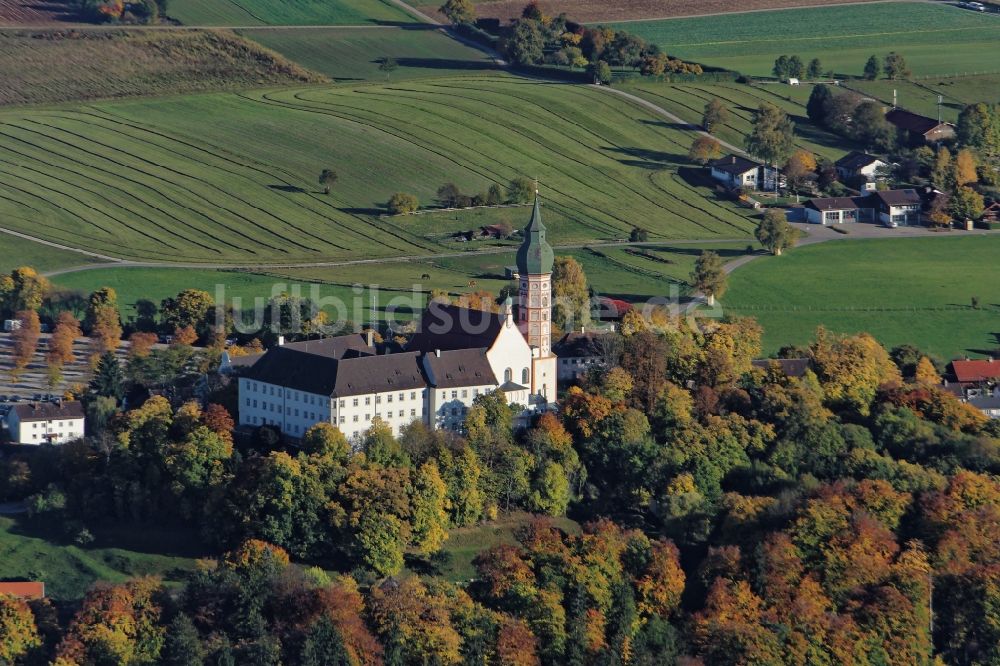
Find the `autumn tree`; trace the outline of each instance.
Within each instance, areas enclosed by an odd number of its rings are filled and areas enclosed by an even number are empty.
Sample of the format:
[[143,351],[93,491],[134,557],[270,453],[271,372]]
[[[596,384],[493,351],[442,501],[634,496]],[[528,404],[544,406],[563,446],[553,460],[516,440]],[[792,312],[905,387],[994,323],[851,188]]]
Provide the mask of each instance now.
[[752,126],[751,132],[745,138],[744,144],[750,154],[772,165],[779,163],[786,159],[793,146],[794,138],[793,130],[794,125],[785,113],[776,106],[765,102],[755,111],[751,120]]
[[780,256],[783,250],[794,246],[799,236],[799,231],[790,225],[784,210],[776,208],[768,208],[759,223],[755,233],[757,240],[774,255]]
[[947,147],[942,145],[937,150],[934,157],[934,161],[931,172],[931,177],[934,185],[944,190],[952,189],[954,185],[952,178],[954,171],[952,164],[952,157],[951,153]]
[[31,609],[25,601],[13,596],[0,594],[0,663],[7,664],[23,663],[21,661],[31,650],[40,646],[42,641],[36,625],[36,621]]
[[129,336],[129,357],[144,358],[148,356],[156,343],[158,342],[158,337],[155,333],[145,332],[136,332]]
[[581,265],[575,258],[568,256],[557,256],[554,261],[552,275],[552,319],[553,325],[563,330],[571,330],[590,323],[590,297],[586,276]]
[[975,157],[972,151],[967,148],[962,148],[956,154],[953,166],[953,174],[952,179],[956,187],[961,187],[978,182],[977,165]]
[[708,133],[713,133],[728,122],[729,118],[729,111],[720,99],[714,97],[705,104],[702,119],[702,126]]
[[714,305],[716,297],[722,297],[726,291],[728,278],[723,268],[722,260],[718,254],[707,249],[701,253],[696,261],[694,270],[691,275],[691,282],[694,287],[704,294],[709,305]]
[[451,23],[457,25],[474,23],[476,16],[475,5],[469,0],[447,0],[443,6],[438,10],[446,16]]
[[961,220],[975,220],[982,216],[985,205],[983,197],[977,192],[969,187],[959,187],[950,200],[950,211],[955,218]]
[[508,203],[520,204],[530,202],[535,193],[535,189],[532,181],[524,177],[516,177],[510,181],[507,187]]
[[515,63],[521,65],[534,64],[540,62],[543,56],[544,39],[538,22],[530,19],[518,19],[514,23],[506,44],[506,55]]
[[706,164],[720,157],[721,153],[721,145],[718,140],[708,136],[702,135],[698,135],[693,141],[689,150],[688,155],[689,159],[700,164]]
[[397,192],[392,195],[389,200],[387,206],[389,213],[393,215],[407,215],[416,211],[419,207],[419,201],[415,195],[402,192]]
[[811,153],[800,148],[791,154],[785,164],[784,169],[784,173],[791,188],[797,188],[806,182],[809,177],[816,171],[817,165],[815,158]]
[[[329,195],[333,187],[336,183],[339,177],[335,170],[327,168],[322,170],[318,178],[318,183],[324,188],[324,194]],[[393,62],[390,58],[386,58],[386,62]],[[388,79],[388,72],[387,74],[387,81]]]
[[885,350],[871,335],[864,333],[853,336],[834,336],[821,327],[816,334],[816,339],[810,348],[810,354],[815,366],[827,400],[833,405],[848,408],[862,415],[868,415],[878,387],[901,383],[900,371]]
[[194,289],[185,289],[175,296],[162,300],[160,307],[160,322],[169,332],[179,328],[191,327],[196,330],[200,330],[206,326],[209,315],[215,306],[214,297],[206,291]]
[[24,266],[15,269],[8,275],[0,277],[0,314],[7,317],[24,310],[38,310],[51,289],[47,279],[39,275],[33,268]]
[[909,78],[911,72],[903,56],[891,51],[884,59],[884,68],[887,78],[893,80]]
[[33,310],[24,310],[17,313],[16,320],[19,325],[11,334],[13,345],[13,366],[11,370],[11,380],[15,383],[34,358],[40,336],[40,322],[37,312]]

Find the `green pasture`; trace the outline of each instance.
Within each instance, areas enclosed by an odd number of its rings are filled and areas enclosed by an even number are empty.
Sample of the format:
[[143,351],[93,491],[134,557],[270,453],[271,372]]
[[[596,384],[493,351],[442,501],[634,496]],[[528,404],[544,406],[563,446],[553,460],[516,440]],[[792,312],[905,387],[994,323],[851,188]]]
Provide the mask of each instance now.
[[0,275],[5,274],[20,266],[30,266],[41,272],[95,262],[99,260],[84,254],[55,248],[0,232]]
[[[1000,347],[1000,264],[996,261],[1000,248],[1000,236],[954,232],[945,236],[868,240],[837,240],[791,250],[781,257],[760,258],[736,270],[730,277],[730,288],[721,303],[726,312],[756,317],[764,328],[765,352],[773,352],[786,344],[807,344],[819,324],[839,333],[870,332],[888,347],[909,343],[944,359],[965,355],[985,354]],[[980,309],[971,308],[971,297],[979,297]]]
[[1000,74],[993,75],[950,78],[946,77],[915,81],[889,81],[885,80],[869,81],[860,80],[849,82],[850,87],[880,100],[888,104],[892,103],[894,89],[897,94],[898,106],[936,119],[938,112],[937,98],[942,95],[941,114],[942,121],[956,122],[959,114],[966,105],[979,102],[994,103],[1000,102]]
[[296,25],[358,25],[412,23],[416,19],[388,0],[170,0],[169,16],[187,25],[205,26]]
[[251,29],[239,31],[242,35],[259,43],[312,70],[324,74],[337,81],[375,80],[387,81],[387,74],[379,70],[379,59],[386,56],[393,58],[399,67],[389,75],[389,80],[394,81],[467,72],[471,70],[495,70],[494,62],[483,52],[465,45],[449,37],[431,26],[420,24],[393,28],[376,27],[368,28]]
[[627,90],[660,106],[693,124],[700,125],[705,104],[714,97],[720,99],[729,111],[729,120],[714,132],[719,138],[737,146],[742,146],[744,138],[751,130],[751,119],[754,111],[765,101],[783,109],[795,123],[796,146],[832,160],[840,158],[851,146],[849,141],[813,124],[806,115],[805,103],[813,86],[790,86],[779,84],[752,85],[736,83],[670,84],[637,80],[626,84]]
[[[555,244],[624,238],[635,224],[649,229],[652,240],[684,238],[731,238],[745,236],[753,226],[746,211],[715,195],[702,170],[689,165],[686,154],[693,133],[659,120],[629,102],[587,87],[494,75],[354,86],[320,87],[133,100],[78,107],[0,113],[0,214],[5,226],[68,245],[129,258],[228,264],[260,264],[436,254],[455,245],[426,238],[424,216],[378,217],[384,203],[396,190],[415,193],[425,205],[433,205],[437,187],[448,181],[473,194],[518,176],[538,178]],[[323,168],[334,168],[341,177],[328,197],[315,181]],[[519,227],[527,220],[501,209]],[[473,227],[459,218],[457,229]]]
[[816,57],[838,76],[860,76],[868,56],[875,54],[881,57],[893,50],[904,56],[916,76],[931,75],[952,75],[977,72],[1000,72],[1000,16],[972,12],[941,3],[894,2],[784,10],[681,19],[633,22],[616,25],[657,44],[674,56],[755,76],[769,76],[776,56],[797,54],[806,62]]
[[74,545],[59,532],[59,527],[46,527],[10,517],[0,517],[0,577],[7,579],[26,579],[46,582],[46,595],[59,600],[73,600],[81,598],[89,587],[97,581],[121,582],[129,578],[147,575],[159,576],[169,583],[185,580],[195,569],[197,558],[206,554],[197,547],[197,537],[189,532],[160,527],[154,528],[135,526],[93,531],[96,541],[86,546]]

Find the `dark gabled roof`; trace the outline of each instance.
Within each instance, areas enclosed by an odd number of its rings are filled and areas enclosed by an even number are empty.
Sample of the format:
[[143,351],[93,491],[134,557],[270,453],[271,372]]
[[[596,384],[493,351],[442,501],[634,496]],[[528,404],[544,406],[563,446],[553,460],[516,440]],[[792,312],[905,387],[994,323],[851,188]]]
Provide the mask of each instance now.
[[480,311],[432,301],[422,315],[420,319],[418,332],[413,336],[407,345],[408,351],[432,352],[436,350],[477,349],[491,347],[502,329],[505,318],[504,314]]
[[375,348],[368,345],[365,336],[358,334],[349,334],[317,340],[309,340],[285,344],[284,348],[307,352],[315,355],[338,359],[345,357],[350,352],[372,355],[376,353]]
[[872,195],[879,199],[888,206],[895,206],[920,204],[922,200],[918,192],[913,189],[904,189],[900,190],[877,191]]
[[973,398],[968,399],[969,404],[981,410],[987,410],[1000,409],[1000,397],[990,396],[983,396],[985,397]]
[[419,388],[426,386],[419,364],[419,354],[412,352],[381,355],[360,355],[338,359],[285,346],[270,349],[246,374],[247,378],[305,392],[336,397]]
[[17,415],[20,422],[30,422],[66,419],[83,419],[85,415],[82,404],[77,401],[65,401],[60,404],[49,402],[32,403],[15,405],[12,410]]
[[951,125],[947,123],[940,122],[935,119],[917,114],[901,109],[893,109],[885,114],[886,120],[897,127],[904,130],[920,134],[924,134],[942,125]]
[[711,162],[711,167],[718,171],[720,171],[734,175],[739,175],[762,166],[759,162],[733,154],[731,154]]
[[594,332],[590,333],[574,332],[566,334],[552,345],[552,352],[558,357],[574,358],[587,357],[594,357],[601,356],[602,352],[596,340],[604,334]]
[[810,359],[806,358],[793,358],[789,359],[758,359],[752,361],[752,366],[767,370],[772,364],[776,364],[786,376],[794,378],[802,377],[810,367]]
[[836,167],[850,171],[856,171],[878,161],[883,161],[879,158],[859,151],[852,151],[847,154],[835,162]]
[[463,386],[497,384],[497,379],[488,361],[485,348],[447,351],[442,351],[439,357],[434,353],[427,353],[424,357],[425,366],[428,370],[429,377],[437,388],[446,388]]
[[338,360],[338,369],[332,397],[341,397],[361,394],[425,388],[427,384],[420,367],[419,353],[414,352],[403,352],[394,354],[387,354],[379,356],[362,356]]
[[511,381],[512,382],[506,382],[499,387],[500,390],[504,392],[512,392],[519,391],[528,390],[528,387],[521,385]]
[[826,198],[816,198],[808,200],[804,205],[815,210],[821,211],[844,210],[850,210],[859,208],[862,204],[862,198],[858,197],[830,197]]

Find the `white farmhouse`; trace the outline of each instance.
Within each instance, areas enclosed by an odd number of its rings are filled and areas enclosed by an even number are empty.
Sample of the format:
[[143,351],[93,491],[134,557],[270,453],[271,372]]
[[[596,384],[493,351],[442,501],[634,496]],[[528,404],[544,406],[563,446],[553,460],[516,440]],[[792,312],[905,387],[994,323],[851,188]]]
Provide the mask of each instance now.
[[59,444],[84,437],[85,415],[81,403],[75,400],[55,403],[46,402],[14,405],[7,414],[6,421],[10,439],[13,443],[35,445],[50,443]]

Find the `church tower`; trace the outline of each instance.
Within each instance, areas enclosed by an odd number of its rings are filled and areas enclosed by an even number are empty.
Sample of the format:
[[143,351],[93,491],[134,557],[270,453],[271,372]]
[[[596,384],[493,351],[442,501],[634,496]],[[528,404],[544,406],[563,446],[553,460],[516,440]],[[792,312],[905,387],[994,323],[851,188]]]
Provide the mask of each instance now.
[[553,251],[546,239],[546,230],[541,220],[540,202],[536,192],[532,216],[524,232],[524,240],[517,252],[516,261],[519,277],[518,326],[533,351],[532,394],[543,397],[546,402],[554,402],[556,397],[556,360],[551,351],[551,295],[552,291],[551,276],[554,258]]

